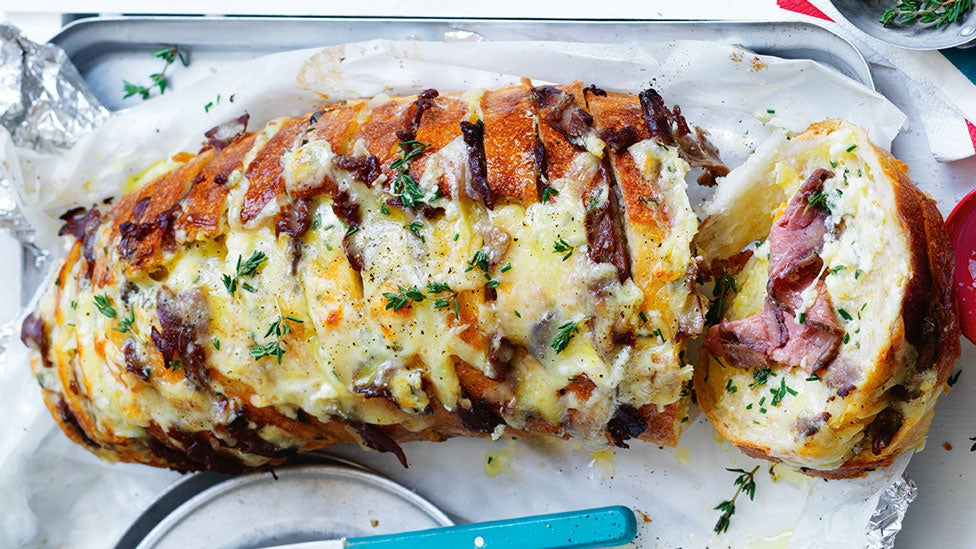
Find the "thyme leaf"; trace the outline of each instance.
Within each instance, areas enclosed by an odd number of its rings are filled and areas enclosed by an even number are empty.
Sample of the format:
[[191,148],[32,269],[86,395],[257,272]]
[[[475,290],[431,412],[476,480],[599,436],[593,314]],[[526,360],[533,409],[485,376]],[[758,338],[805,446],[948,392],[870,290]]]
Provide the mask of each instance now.
[[754,500],[756,490],[755,473],[759,470],[760,466],[756,465],[751,471],[746,471],[742,469],[725,468],[727,471],[739,474],[733,484],[737,488],[731,499],[720,502],[714,509],[722,511],[722,514],[714,526],[713,531],[717,534],[726,533],[730,525],[732,517],[736,512],[735,503],[740,493],[744,493],[749,496],[750,501]]

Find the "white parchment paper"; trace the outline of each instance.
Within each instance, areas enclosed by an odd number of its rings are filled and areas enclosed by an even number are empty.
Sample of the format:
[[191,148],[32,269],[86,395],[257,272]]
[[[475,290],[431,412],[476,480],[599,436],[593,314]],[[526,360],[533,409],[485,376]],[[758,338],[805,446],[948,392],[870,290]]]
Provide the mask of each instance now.
[[[59,158],[20,151],[5,158],[22,169],[24,207],[38,230],[38,243],[57,254],[62,245],[56,235],[58,215],[68,208],[119,195],[125,179],[171,153],[198,150],[206,129],[248,111],[254,129],[272,117],[310,112],[325,102],[372,95],[409,93],[432,87],[444,91],[508,85],[527,77],[538,83],[580,80],[608,89],[636,92],[651,85],[671,104],[680,104],[689,122],[708,129],[730,167],[737,165],[776,126],[798,131],[817,120],[840,116],[868,128],[877,145],[887,147],[903,125],[906,117],[884,97],[816,63],[757,56],[730,46],[704,42],[621,45],[539,42],[455,43],[376,41],[275,55],[227,69],[178,93],[168,94],[117,115]],[[746,457],[726,443],[696,410],[677,449],[661,449],[638,441],[608,456],[592,455],[565,441],[458,440],[404,445],[411,467],[403,470],[391,456],[344,446],[334,451],[364,463],[413,488],[450,513],[466,520],[484,520],[621,503],[639,511],[639,547],[863,547],[865,526],[883,487],[907,465],[907,456],[887,470],[852,481],[815,481]],[[179,475],[142,466],[104,464],[67,440],[47,414],[27,365],[26,353],[14,336],[0,368],[0,458],[0,546],[46,545],[103,546],[111,543],[149,500]],[[720,513],[713,507],[733,494],[735,475],[724,468],[751,468],[760,464],[755,502],[740,496],[729,533],[716,537],[711,531]],[[202,108],[219,94],[224,99],[207,114]],[[494,463],[486,475],[486,457]]]

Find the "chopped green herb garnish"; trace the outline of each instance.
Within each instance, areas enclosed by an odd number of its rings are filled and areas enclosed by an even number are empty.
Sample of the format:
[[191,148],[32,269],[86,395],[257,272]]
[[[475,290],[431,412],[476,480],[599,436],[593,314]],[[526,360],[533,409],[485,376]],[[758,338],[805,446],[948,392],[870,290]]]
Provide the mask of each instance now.
[[393,162],[389,168],[397,172],[391,187],[392,194],[397,197],[404,206],[411,209],[417,209],[424,201],[424,192],[409,173],[410,162],[430,145],[416,140],[398,142],[402,157]]
[[416,287],[405,288],[398,286],[398,293],[383,293],[383,296],[387,299],[386,310],[392,309],[397,312],[411,301],[420,302],[424,300],[424,294]]
[[427,292],[432,293],[451,292],[453,291],[449,285],[444,283],[429,283],[427,287]]
[[456,233],[453,238],[453,241],[458,241],[459,237],[459,233]]
[[425,242],[425,237],[419,232],[423,227],[423,223],[419,221],[414,221],[409,224],[403,226],[406,228],[412,233],[420,239],[422,243]]
[[116,318],[117,314],[116,310],[111,305],[111,301],[107,294],[94,295],[94,302],[96,307],[100,313],[109,318]]
[[360,227],[358,226],[354,226],[356,227],[350,227],[347,231],[344,236],[349,237],[355,234],[360,231]]
[[211,101],[206,104],[204,108],[205,108],[205,112],[209,113],[210,109],[217,105],[219,105],[221,100],[221,95],[217,94],[215,101]]
[[761,466],[756,465],[751,471],[746,471],[742,469],[736,469],[726,468],[727,471],[739,474],[734,483],[736,490],[731,499],[723,501],[713,509],[723,511],[713,530],[717,534],[727,532],[731,521],[731,517],[736,513],[735,502],[740,493],[744,492],[748,496],[751,501],[755,499],[756,485],[754,476]]
[[271,323],[263,338],[273,337],[274,339],[264,344],[256,344],[250,348],[251,356],[258,360],[266,356],[275,356],[279,365],[282,361],[282,357],[285,352],[281,345],[283,339],[291,330],[288,322],[292,322],[303,323],[303,321],[291,316],[284,316]]
[[452,302],[456,319],[459,319],[459,307],[458,296],[448,284],[434,282],[436,283],[429,283],[427,287],[428,294],[435,294],[447,292],[452,294],[446,298],[438,298],[434,300],[434,309],[442,309],[451,306]]
[[514,310],[514,315],[519,318],[523,317],[522,316],[521,313],[517,310]]
[[754,381],[750,383],[749,387],[758,387],[766,384],[770,375],[775,375],[770,368],[762,367],[760,368],[755,368],[752,373]]
[[72,310],[76,310],[77,306],[77,301],[73,300],[71,300],[70,303],[70,307]]
[[644,311],[639,311],[639,313],[638,315],[642,322],[645,323],[648,321],[648,318]]
[[510,263],[506,263],[500,270],[501,273],[505,273],[512,269],[512,267]]
[[771,406],[779,406],[779,405],[788,393],[796,397],[797,392],[786,385],[786,380],[783,376],[779,387],[770,388],[769,390],[773,397],[771,402]]
[[660,328],[654,328],[651,333],[655,336],[659,338],[662,343],[664,343],[665,339],[662,332]]
[[806,314],[805,312],[801,312],[800,314],[799,312],[798,318],[797,320],[799,324],[804,324],[806,319]]
[[598,197],[592,194],[587,201],[587,211],[591,211],[595,210],[599,203]]
[[767,112],[769,114],[775,114],[776,111],[773,109],[767,109],[766,113]]
[[[165,60],[165,65],[161,71],[150,75],[150,86],[137,85],[125,80],[123,82],[124,99],[138,94],[144,100],[149,98],[153,89],[158,87],[160,95],[164,94],[168,85],[168,81],[165,75],[166,71],[174,62],[178,57],[183,66],[188,66],[189,62],[183,52],[179,50],[178,46],[173,45],[168,47],[162,48],[153,52],[153,56]],[[204,109],[209,110],[209,106]]]
[[847,268],[845,265],[837,265],[839,266],[832,267],[828,270],[833,274],[837,274],[836,273]]
[[973,10],[973,0],[898,0],[893,6],[887,7],[878,19],[884,26],[895,25],[901,26],[907,24],[918,23],[924,25],[930,25],[934,23],[935,28],[939,28],[947,24],[959,22],[963,16]]
[[213,345],[215,349],[216,350],[220,350],[220,340],[215,338],[213,340]]
[[816,381],[820,380],[819,376],[815,374],[813,374],[804,380],[807,381]]
[[715,280],[708,312],[706,315],[706,324],[711,325],[719,323],[723,315],[726,298],[732,293],[738,293],[737,281],[732,274],[723,268],[722,276]]
[[847,148],[846,151],[847,152],[849,153],[854,151],[857,147],[857,144],[854,144]]
[[487,253],[484,249],[479,249],[467,263],[467,267],[465,268],[465,272],[469,272],[475,268],[480,268],[483,272],[488,273],[490,266],[489,259]]
[[845,309],[841,308],[837,310],[839,311],[838,312],[842,318],[848,321],[852,321],[854,319],[853,318]]
[[169,370],[177,371],[181,370],[181,364],[179,360],[172,360],[167,363],[166,364],[166,368],[171,369]]
[[310,227],[312,230],[316,230],[320,228],[322,224],[321,213],[317,211],[314,216]]
[[829,194],[823,190],[807,197],[808,203],[804,209],[804,213],[811,208],[818,209],[829,213],[830,211],[829,205],[827,201]]
[[132,329],[134,321],[134,309],[129,309],[128,315],[118,319],[118,325],[112,329],[116,331],[123,333],[129,332]]
[[552,342],[551,347],[555,350],[557,354],[565,350],[574,335],[579,332],[579,325],[589,320],[585,318],[578,321],[571,321],[564,323],[558,327],[559,331]]
[[845,344],[849,343],[850,338],[850,334],[846,332],[845,333],[843,339],[843,343]]
[[489,288],[493,289],[498,287],[500,283],[500,281],[499,280],[488,277],[487,276],[488,280],[485,284],[487,288]]
[[565,261],[572,255],[573,251],[573,247],[567,243],[564,239],[561,238],[554,242],[554,253],[565,253],[562,259]]
[[729,378],[725,387],[726,391],[731,394],[736,393],[738,389],[736,385],[734,383],[732,378]]
[[855,279],[859,279],[860,277],[863,273],[864,272],[859,269],[856,269],[855,272]]
[[831,168],[837,168],[838,164],[836,161],[830,161]]
[[556,189],[547,185],[542,189],[541,200],[542,203],[546,203],[551,196],[557,195],[560,193]]
[[380,213],[383,215],[387,216],[391,215],[391,212],[388,207],[385,203],[382,203],[380,209]]
[[[240,254],[236,265],[234,277],[224,274],[222,278],[223,284],[225,288],[231,295],[235,294],[238,284],[239,278],[254,276],[259,266],[267,261],[267,257],[262,251],[255,251],[245,262]],[[242,287],[253,294],[256,290],[245,282]]]

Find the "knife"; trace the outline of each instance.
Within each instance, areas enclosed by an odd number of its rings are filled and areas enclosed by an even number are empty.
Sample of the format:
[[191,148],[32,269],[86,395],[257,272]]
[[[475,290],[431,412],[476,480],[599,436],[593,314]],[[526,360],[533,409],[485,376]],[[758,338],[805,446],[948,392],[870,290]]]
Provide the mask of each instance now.
[[553,548],[590,548],[619,546],[630,542],[636,537],[636,521],[633,511],[623,506],[606,507],[494,521],[443,527],[409,532],[333,540],[316,541],[274,546],[265,549],[427,549],[434,547],[469,548],[477,549],[488,548],[548,549]]

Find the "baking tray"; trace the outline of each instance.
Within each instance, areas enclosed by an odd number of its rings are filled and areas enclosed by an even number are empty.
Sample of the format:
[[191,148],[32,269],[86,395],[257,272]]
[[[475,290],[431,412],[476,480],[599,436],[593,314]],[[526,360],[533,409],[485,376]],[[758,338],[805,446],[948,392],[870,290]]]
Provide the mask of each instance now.
[[166,74],[173,89],[185,86],[225,66],[276,52],[374,39],[406,39],[467,41],[550,40],[608,43],[646,43],[690,39],[714,41],[734,44],[756,53],[792,59],[810,59],[821,63],[873,89],[872,75],[865,59],[849,41],[815,24],[798,22],[638,21],[591,21],[484,19],[195,17],[120,17],[81,19],[70,24],[50,41],[65,50],[95,94],[108,109],[116,110],[137,104],[138,98],[123,99],[123,79],[140,83],[161,68],[161,62],[150,54],[161,47],[175,44],[189,54],[189,66],[175,66]]

